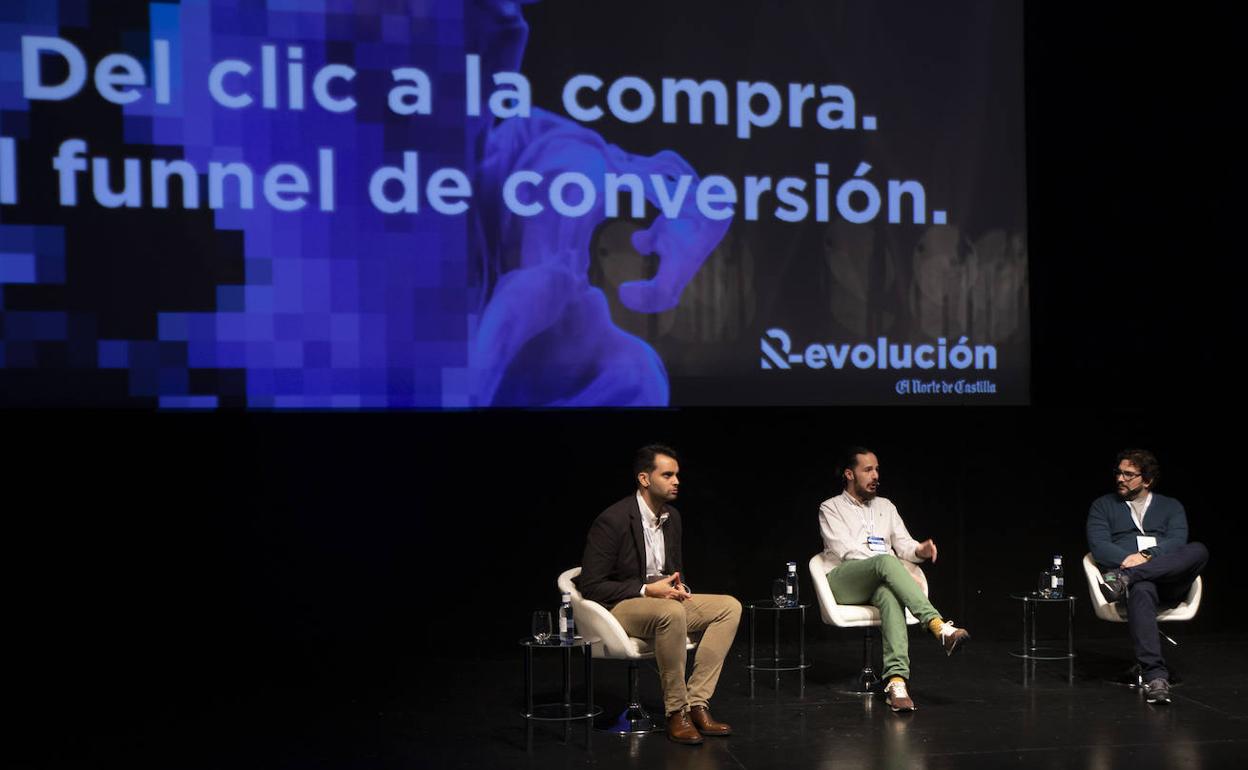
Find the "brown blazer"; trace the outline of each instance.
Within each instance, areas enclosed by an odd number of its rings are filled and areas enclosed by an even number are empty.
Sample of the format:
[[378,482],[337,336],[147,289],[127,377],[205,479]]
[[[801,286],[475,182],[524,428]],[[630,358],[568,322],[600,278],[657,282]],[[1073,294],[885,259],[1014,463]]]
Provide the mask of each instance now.
[[[584,598],[598,602],[608,609],[626,599],[639,597],[645,581],[645,544],[641,512],[635,493],[605,509],[594,521],[587,536],[581,572],[575,583]],[[670,515],[663,528],[665,555],[664,573],[669,575],[681,570],[681,517],[676,509],[669,505],[663,509]]]

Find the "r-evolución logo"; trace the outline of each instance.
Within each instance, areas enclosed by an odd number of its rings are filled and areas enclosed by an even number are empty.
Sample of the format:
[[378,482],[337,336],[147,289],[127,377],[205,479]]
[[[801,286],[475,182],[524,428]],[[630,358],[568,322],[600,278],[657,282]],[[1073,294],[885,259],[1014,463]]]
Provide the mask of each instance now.
[[890,343],[887,337],[878,337],[873,343],[811,343],[800,352],[796,352],[790,336],[784,329],[776,327],[767,330],[760,340],[761,348],[760,368],[764,370],[788,370],[798,366],[813,369],[829,368],[839,370],[847,368],[887,370],[891,369],[992,370],[997,369],[997,348],[992,345],[970,345],[967,336],[961,336],[951,347],[945,337],[937,338],[934,344]]

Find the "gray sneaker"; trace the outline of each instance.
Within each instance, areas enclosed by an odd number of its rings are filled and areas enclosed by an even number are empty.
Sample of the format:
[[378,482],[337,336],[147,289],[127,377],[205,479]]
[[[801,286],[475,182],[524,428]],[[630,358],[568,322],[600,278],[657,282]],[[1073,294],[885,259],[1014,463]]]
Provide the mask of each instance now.
[[1113,569],[1102,574],[1102,581],[1097,585],[1107,602],[1114,603],[1124,598],[1127,594],[1130,579],[1122,569]]
[[1157,678],[1145,684],[1144,689],[1146,699],[1148,703],[1156,703],[1167,704],[1171,702],[1169,682],[1163,678]]

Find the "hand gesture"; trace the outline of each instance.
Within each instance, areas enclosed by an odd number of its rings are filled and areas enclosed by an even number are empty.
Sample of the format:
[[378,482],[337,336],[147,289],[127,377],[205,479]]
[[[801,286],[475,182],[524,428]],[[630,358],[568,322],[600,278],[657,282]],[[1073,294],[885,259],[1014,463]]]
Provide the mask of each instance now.
[[689,595],[688,591],[679,583],[679,571],[670,576],[664,577],[654,582],[645,585],[645,595],[649,597],[678,600],[683,602]]
[[918,545],[915,551],[915,555],[921,559],[925,559],[930,560],[934,564],[937,560],[937,549],[936,545],[932,539],[927,539]]

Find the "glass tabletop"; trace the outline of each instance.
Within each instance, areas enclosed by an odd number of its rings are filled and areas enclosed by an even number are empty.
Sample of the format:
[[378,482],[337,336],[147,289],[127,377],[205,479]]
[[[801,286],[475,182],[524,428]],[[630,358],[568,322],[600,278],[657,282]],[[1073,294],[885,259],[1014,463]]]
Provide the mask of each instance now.
[[756,600],[748,602],[743,605],[745,609],[752,610],[771,610],[776,611],[805,609],[811,606],[809,603],[801,603],[790,605],[777,606],[773,600]]
[[1042,596],[1033,590],[1032,592],[1016,592],[1010,594],[1010,598],[1026,602],[1074,602],[1078,597],[1070,593],[1060,597]]
[[594,644],[601,641],[599,637],[592,636],[588,637],[577,636],[572,641],[567,641],[560,639],[556,635],[543,641],[539,641],[531,637],[527,637],[520,639],[518,643],[523,646],[538,648],[550,648],[554,649],[563,648],[583,647]]

